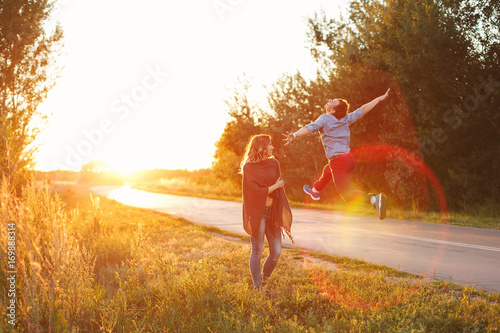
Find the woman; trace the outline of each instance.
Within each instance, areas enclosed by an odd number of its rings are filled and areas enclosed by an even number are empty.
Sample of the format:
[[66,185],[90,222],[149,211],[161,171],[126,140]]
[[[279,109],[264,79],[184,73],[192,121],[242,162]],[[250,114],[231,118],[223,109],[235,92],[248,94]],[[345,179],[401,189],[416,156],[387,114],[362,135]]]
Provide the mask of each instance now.
[[[284,189],[284,182],[281,178],[280,167],[278,162],[272,155],[274,147],[272,145],[270,136],[261,134],[253,136],[247,146],[246,152],[241,164],[242,175],[243,223],[244,230],[251,236],[252,249],[250,259],[250,269],[255,289],[260,290],[264,287],[267,280],[275,268],[281,253],[282,235],[283,229],[293,242],[291,235],[292,213]],[[264,234],[267,238],[270,253],[264,264],[262,275],[260,262],[263,253],[264,241]]]

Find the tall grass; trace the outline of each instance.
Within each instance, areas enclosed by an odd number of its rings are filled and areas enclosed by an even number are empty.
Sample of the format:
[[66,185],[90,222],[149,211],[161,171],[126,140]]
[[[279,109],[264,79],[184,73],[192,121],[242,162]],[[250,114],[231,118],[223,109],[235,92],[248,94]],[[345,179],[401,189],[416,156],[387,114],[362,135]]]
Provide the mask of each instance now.
[[[2,191],[2,220],[16,220],[18,227],[18,279],[19,315],[16,329],[8,325],[6,318],[7,295],[0,293],[1,332],[27,332],[494,332],[500,328],[500,296],[444,283],[425,282],[416,277],[394,270],[347,259],[323,256],[324,261],[318,264],[308,259],[308,252],[285,248],[277,267],[268,284],[268,294],[253,291],[248,264],[250,248],[248,240],[233,242],[213,233],[218,229],[193,225],[189,221],[145,210],[125,206],[109,200],[92,197],[84,189],[63,187],[58,191],[63,201],[46,189],[28,187],[20,200],[15,199],[6,191]],[[2,286],[5,281],[6,269],[3,265],[0,271]],[[5,247],[2,241],[2,259],[5,255]],[[7,236],[2,226],[2,239]]]
[[[66,331],[81,325],[88,319],[88,314],[97,312],[97,304],[94,296],[93,277],[94,257],[91,252],[79,246],[77,240],[68,233],[68,221],[62,210],[61,201],[46,189],[37,189],[32,185],[24,187],[21,198],[16,198],[9,190],[8,182],[3,180],[1,191],[1,211],[2,227],[0,231],[2,266],[0,272],[0,285],[7,286],[7,278],[15,275],[16,297],[8,297],[7,293],[2,294],[0,309],[3,331],[35,332],[56,331]],[[7,268],[5,257],[8,253],[7,228],[8,223],[15,224],[15,269]],[[7,305],[12,299],[16,303],[16,326],[7,323]]]

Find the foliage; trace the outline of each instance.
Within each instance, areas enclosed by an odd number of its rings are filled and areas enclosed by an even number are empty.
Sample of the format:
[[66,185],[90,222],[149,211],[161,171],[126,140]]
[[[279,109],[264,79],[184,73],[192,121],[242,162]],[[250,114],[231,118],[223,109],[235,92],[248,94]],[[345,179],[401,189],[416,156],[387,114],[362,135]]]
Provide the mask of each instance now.
[[223,133],[215,145],[216,150],[212,167],[217,177],[225,180],[229,180],[237,184],[241,184],[240,168],[240,164],[250,137],[261,132],[262,128],[258,118],[261,111],[254,105],[252,105],[248,98],[248,92],[251,84],[247,76],[239,79],[232,94],[226,101],[230,118],[225,127]]
[[[262,116],[261,130],[272,133],[275,146],[280,146],[281,133],[295,130],[313,121],[324,112],[323,107],[328,98],[340,97],[349,101],[353,110],[383,93],[390,86],[392,93],[390,99],[351,127],[351,147],[358,164],[352,176],[355,187],[370,192],[386,191],[391,204],[405,209],[438,210],[447,208],[438,204],[437,194],[442,186],[453,209],[463,209],[472,204],[488,204],[492,197],[498,196],[500,185],[500,118],[498,93],[500,89],[499,51],[500,37],[498,25],[499,9],[498,2],[491,0],[478,3],[472,0],[449,1],[419,0],[352,0],[347,10],[347,16],[337,20],[329,18],[323,13],[309,19],[309,42],[312,55],[320,67],[317,76],[308,82],[300,73],[280,77],[268,91],[270,111]],[[312,182],[327,162],[317,134],[296,140],[286,148],[280,147],[274,151],[281,164],[288,194],[297,201],[304,197],[301,187]],[[233,149],[227,154],[228,140],[221,140],[217,147],[217,160],[231,163],[241,157],[241,150]],[[226,137],[245,122],[234,116],[221,137]],[[331,184],[322,195],[322,200],[329,202],[337,198]],[[435,175],[441,184],[431,183]],[[421,173],[428,166],[432,172]],[[248,136],[251,131],[239,133]]]
[[[403,103],[396,93],[388,104],[381,106],[375,111],[351,126],[352,137],[351,146],[358,165],[351,177],[358,188],[362,187],[368,191],[383,191],[395,198],[400,196],[401,188],[392,186],[390,181],[396,177],[405,178],[407,188],[413,188],[409,196],[425,197],[426,189],[417,177],[405,176],[405,166],[398,162],[398,156],[389,156],[388,161],[377,161],[377,150],[358,149],[372,143],[398,146],[413,152],[417,147],[416,137],[411,125],[411,120]],[[392,86],[394,91],[399,89],[395,81],[380,71],[363,71],[358,68],[352,68],[350,73],[343,73],[337,78],[329,80],[321,79],[308,83],[298,74],[292,77],[284,77],[285,81],[278,81],[270,95],[271,107],[275,112],[269,118],[270,129],[277,129],[275,136],[278,141],[284,131],[293,131],[317,119],[324,111],[322,106],[330,97],[341,96],[349,101],[353,109],[384,93],[380,87]],[[295,201],[304,196],[301,192],[302,185],[311,183],[321,172],[327,162],[319,135],[315,134],[294,141],[288,146],[277,151],[276,156],[282,163],[283,173],[288,185],[287,191]],[[322,194],[322,198],[329,202],[336,201],[339,197],[330,183]],[[357,77],[356,81],[351,79]]]
[[106,163],[99,161],[90,161],[82,166],[79,175],[78,182],[88,184],[113,185],[122,185],[123,181],[122,176],[113,171],[108,169]]
[[[313,53],[318,61],[324,64],[326,73],[332,73],[332,80],[343,77],[346,73],[351,81],[356,81],[360,76],[352,69],[359,69],[358,73],[376,70],[394,78],[401,88],[400,95],[406,105],[399,110],[407,110],[414,124],[400,123],[405,130],[415,130],[425,162],[435,171],[442,183],[450,202],[456,207],[468,201],[485,202],[500,189],[499,177],[500,121],[498,94],[500,90],[500,73],[498,65],[500,34],[497,26],[499,11],[498,3],[493,1],[480,2],[479,8],[477,1],[440,1],[424,0],[420,1],[398,0],[376,1],[363,0],[350,2],[349,19],[337,21],[329,19],[325,16],[310,20],[310,37]],[[394,130],[384,124],[386,131]]]
[[[96,295],[100,291],[93,288],[94,255],[86,249],[81,247],[75,237],[70,234],[68,220],[62,209],[62,202],[45,188],[37,189],[34,184],[29,184],[23,188],[20,198],[14,196],[4,178],[1,189],[1,207],[0,218],[2,222],[0,233],[0,258],[4,258],[0,273],[0,283],[2,287],[13,284],[15,288],[15,294],[7,293],[7,288],[2,291],[0,299],[2,321],[0,331],[25,332],[38,332],[69,331],[70,327],[83,325],[88,316],[97,308]],[[6,306],[11,304],[14,299],[14,311],[8,310]],[[6,261],[8,250],[15,254],[9,254],[9,267]],[[7,320],[13,320],[17,325],[8,324]],[[7,236],[8,226],[11,231]],[[7,311],[13,316],[7,316]]]
[[281,143],[282,139],[282,133],[304,126],[317,118],[321,112],[318,106],[318,95],[310,91],[306,80],[298,72],[294,75],[284,75],[270,88],[268,100],[273,113],[269,114],[266,120],[267,127],[271,130],[275,149],[274,155],[280,163],[282,172],[282,177],[285,181],[285,188],[289,197],[293,199],[302,197],[302,185],[307,184],[315,176],[321,172],[326,160],[321,143],[318,137],[313,136],[302,139],[285,148]]
[[190,171],[186,169],[177,169],[173,170],[163,169],[155,169],[151,170],[142,170],[136,171],[127,176],[126,179],[127,181],[143,183],[141,182],[153,182],[164,178],[167,179],[176,178],[191,177],[194,173],[198,177],[202,177],[207,174],[211,173],[211,169],[203,169]]
[[12,178],[12,184],[18,188],[27,180],[28,169],[32,167],[34,147],[31,146],[39,130],[36,122],[45,119],[36,110],[54,84],[54,55],[60,46],[63,34],[61,28],[57,25],[51,34],[47,34],[45,25],[49,18],[53,5],[52,1],[0,0],[0,7],[0,152],[0,169],[3,177]]

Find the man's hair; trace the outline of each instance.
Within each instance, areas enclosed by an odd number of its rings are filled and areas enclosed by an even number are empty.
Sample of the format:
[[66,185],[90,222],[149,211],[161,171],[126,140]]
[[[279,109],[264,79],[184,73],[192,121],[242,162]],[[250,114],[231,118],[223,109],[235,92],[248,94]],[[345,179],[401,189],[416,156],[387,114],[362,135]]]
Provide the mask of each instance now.
[[340,103],[334,107],[335,112],[334,115],[337,119],[341,119],[344,117],[345,117],[349,110],[349,105],[346,100],[342,99],[338,99]]

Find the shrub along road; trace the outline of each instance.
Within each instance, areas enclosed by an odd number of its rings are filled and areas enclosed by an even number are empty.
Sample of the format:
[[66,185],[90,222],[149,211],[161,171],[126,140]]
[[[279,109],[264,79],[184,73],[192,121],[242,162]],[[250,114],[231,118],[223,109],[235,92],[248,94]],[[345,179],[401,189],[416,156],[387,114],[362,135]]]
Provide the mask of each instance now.
[[[344,256],[394,268],[411,273],[468,286],[494,293],[500,293],[500,230],[496,230],[456,226],[445,224],[424,223],[387,218],[381,221],[375,216],[367,216],[355,215],[338,212],[303,209],[292,209],[294,218],[292,229],[295,245],[285,238],[284,244],[317,252],[338,256]],[[184,218],[194,223],[214,226],[233,233],[244,235],[241,219],[241,203],[146,192],[125,187],[101,186],[90,189],[94,192],[127,205],[149,209]]]

